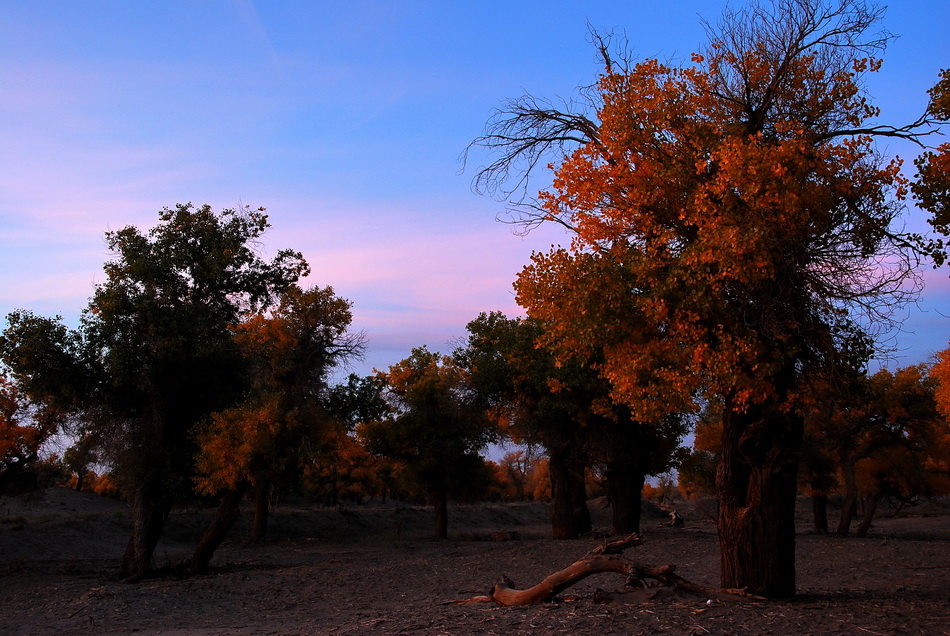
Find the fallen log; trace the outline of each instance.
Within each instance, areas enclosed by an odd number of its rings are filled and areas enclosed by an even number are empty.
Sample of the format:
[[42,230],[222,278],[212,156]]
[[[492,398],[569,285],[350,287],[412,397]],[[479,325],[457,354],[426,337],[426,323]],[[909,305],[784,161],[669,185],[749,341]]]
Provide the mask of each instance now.
[[614,572],[628,577],[632,573],[631,564],[623,559],[613,555],[599,555],[579,560],[562,570],[552,574],[536,585],[526,590],[518,590],[506,576],[501,582],[495,584],[490,596],[493,601],[505,606],[522,606],[548,602],[558,594],[578,582],[594,574],[606,572]]
[[489,594],[453,602],[449,604],[464,604],[482,602],[492,602],[507,606],[523,606],[549,602],[560,593],[589,576],[601,573],[615,573],[624,576],[627,588],[640,588],[647,587],[646,579],[651,579],[663,585],[695,594],[708,597],[725,595],[748,598],[761,599],[742,590],[715,588],[694,583],[675,573],[675,565],[654,566],[632,562],[620,556],[625,548],[642,544],[642,538],[635,533],[621,539],[598,546],[584,557],[561,570],[553,573],[536,585],[527,589],[520,589],[506,576],[492,588]]

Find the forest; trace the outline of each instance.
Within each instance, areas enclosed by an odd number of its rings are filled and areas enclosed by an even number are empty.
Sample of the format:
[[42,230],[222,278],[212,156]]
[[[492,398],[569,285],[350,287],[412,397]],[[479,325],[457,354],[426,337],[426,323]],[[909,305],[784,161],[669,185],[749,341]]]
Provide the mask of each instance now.
[[[547,534],[553,542],[612,537],[581,560],[585,576],[620,572],[629,586],[690,588],[691,582],[659,567],[636,566],[617,554],[646,540],[660,517],[692,502],[712,501],[719,581],[696,587],[697,593],[784,602],[800,592],[800,502],[810,505],[809,542],[866,538],[883,509],[902,516],[950,496],[950,347],[926,362],[893,370],[884,366],[886,337],[920,290],[923,267],[945,268],[950,227],[950,143],[937,143],[950,118],[950,69],[933,78],[928,107],[916,121],[883,123],[865,83],[880,67],[888,35],[878,33],[881,9],[857,0],[774,0],[726,10],[719,23],[706,25],[710,41],[684,65],[633,59],[612,36],[591,32],[603,70],[578,101],[559,106],[529,94],[502,103],[470,148],[491,151],[496,160],[474,172],[475,190],[502,200],[518,228],[557,223],[572,234],[570,245],[535,254],[513,280],[523,317],[488,311],[472,317],[454,350],[437,353],[421,343],[401,361],[364,377],[346,371],[371,345],[370,334],[352,330],[352,304],[328,286],[303,286],[313,275],[303,254],[288,247],[266,261],[258,248],[271,224],[263,207],[222,210],[184,202],[164,209],[148,231],[132,226],[104,233],[110,257],[77,326],[24,309],[9,314],[0,339],[0,497],[9,500],[57,486],[125,502],[128,542],[115,553],[113,580],[139,584],[162,577],[193,578],[215,573],[215,556],[240,528],[251,544],[266,545],[275,503],[291,501],[354,511],[370,503],[428,507],[435,546],[455,535],[450,504],[545,505]],[[156,551],[176,513],[203,510],[186,559],[159,566]],[[880,146],[893,138],[921,147],[912,177]],[[927,235],[903,229],[910,213],[929,215]],[[530,188],[548,165],[554,180],[535,194]],[[498,584],[484,601],[504,604]],[[546,563],[548,575],[571,563]],[[506,449],[489,460],[488,447]]]

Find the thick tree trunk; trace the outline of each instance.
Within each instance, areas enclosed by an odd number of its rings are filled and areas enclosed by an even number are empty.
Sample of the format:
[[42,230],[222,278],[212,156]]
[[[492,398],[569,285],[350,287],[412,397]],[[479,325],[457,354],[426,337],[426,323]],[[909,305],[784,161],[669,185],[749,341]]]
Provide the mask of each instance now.
[[814,530],[816,534],[823,535],[828,534],[828,525],[827,508],[828,498],[827,494],[815,492],[812,496],[812,504],[814,523]]
[[628,462],[614,461],[607,464],[605,473],[608,496],[612,510],[613,531],[617,534],[628,534],[640,531],[641,515],[641,496],[645,479],[644,475]]
[[120,579],[134,581],[143,577],[149,572],[154,551],[171,509],[170,501],[163,496],[161,486],[144,485],[138,488],[134,495],[132,511],[132,533],[121,563],[119,573]]
[[270,479],[262,478],[255,484],[254,493],[255,508],[250,538],[250,542],[261,542],[265,541],[269,514]]
[[771,598],[785,598],[795,594],[795,525],[794,521],[797,487],[797,461],[803,435],[803,421],[796,415],[762,407],[753,407],[739,414],[727,406],[723,414],[722,456],[717,475],[719,533],[720,537],[722,586],[726,588],[747,589],[750,593]]
[[873,494],[865,505],[864,517],[856,530],[855,536],[859,538],[865,538],[872,524],[875,513],[881,498],[882,498],[882,493],[878,492]]
[[447,494],[444,488],[438,488],[432,490],[430,494],[435,510],[435,528],[434,537],[438,540],[447,540],[448,513],[447,506],[448,499]]
[[575,521],[573,490],[568,459],[569,449],[563,446],[549,449],[549,473],[551,484],[551,493],[550,516],[552,527],[552,536],[556,539],[577,539],[578,533]]
[[202,574],[207,571],[212,557],[217,549],[224,540],[234,523],[240,517],[240,503],[246,488],[242,486],[237,489],[226,492],[221,501],[214,517],[197,544],[188,568],[189,573]]

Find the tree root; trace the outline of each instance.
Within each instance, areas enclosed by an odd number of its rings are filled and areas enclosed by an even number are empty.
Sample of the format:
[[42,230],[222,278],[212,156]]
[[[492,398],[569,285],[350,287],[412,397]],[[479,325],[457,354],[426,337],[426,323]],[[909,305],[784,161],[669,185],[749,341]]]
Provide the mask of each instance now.
[[501,582],[496,583],[488,595],[450,602],[455,605],[483,602],[492,602],[507,606],[523,606],[549,602],[557,595],[578,582],[592,575],[602,573],[616,573],[625,577],[627,587],[636,588],[649,587],[645,579],[651,579],[663,585],[702,596],[710,597],[724,595],[755,599],[763,598],[749,594],[744,590],[715,588],[694,583],[676,574],[674,565],[653,566],[635,563],[620,556],[626,548],[643,544],[639,534],[632,534],[621,539],[598,546],[584,557],[561,570],[553,573],[535,586],[523,590],[517,589],[514,583],[505,576]]

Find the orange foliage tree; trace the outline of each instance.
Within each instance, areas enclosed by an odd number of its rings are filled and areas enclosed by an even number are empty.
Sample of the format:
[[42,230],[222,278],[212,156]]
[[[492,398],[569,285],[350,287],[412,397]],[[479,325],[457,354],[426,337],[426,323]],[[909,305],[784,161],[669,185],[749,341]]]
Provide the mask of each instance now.
[[935,439],[939,451],[931,454],[926,460],[926,465],[932,475],[936,492],[945,494],[950,493],[950,348],[937,354],[936,361],[931,368],[929,375],[934,381],[934,399],[943,421],[936,431]]
[[33,470],[40,458],[40,451],[42,444],[57,431],[57,420],[44,410],[29,408],[15,383],[3,375],[0,375],[0,495],[16,490],[29,491],[36,487],[36,476]]
[[720,449],[722,425],[721,414],[708,404],[697,419],[694,428],[694,440],[693,447],[683,458],[678,470],[678,488],[681,495],[686,498],[707,497],[715,496],[716,490],[716,470],[721,456]]
[[834,364],[843,340],[889,323],[892,310],[916,294],[918,238],[895,229],[908,189],[898,161],[882,159],[874,143],[881,136],[916,139],[939,122],[930,114],[904,128],[869,123],[878,113],[863,88],[863,77],[881,66],[875,56],[887,39],[870,33],[882,12],[860,1],[778,0],[725,12],[718,26],[707,25],[711,42],[686,65],[677,67],[653,59],[637,63],[611,58],[609,42],[597,38],[606,68],[588,95],[596,114],[556,111],[529,97],[509,104],[489,125],[488,134],[474,142],[501,151],[503,157],[481,172],[476,183],[511,193],[501,185],[522,160],[530,168],[547,149],[559,151],[552,188],[514,208],[528,225],[555,221],[574,233],[571,247],[535,255],[516,281],[518,301],[545,326],[545,343],[566,358],[602,354],[598,369],[611,382],[613,398],[630,406],[636,420],[656,421],[671,412],[689,409],[699,397],[722,408],[721,460],[716,474],[722,585],[769,597],[788,597],[795,592],[795,503],[798,456],[804,431],[798,401],[808,369]]
[[[805,447],[811,449],[806,464],[813,479],[840,483],[844,493],[841,515],[836,533],[842,536],[848,536],[862,492],[864,496],[864,517],[855,534],[863,537],[868,531],[880,499],[886,496],[910,503],[918,496],[940,493],[939,460],[946,455],[946,421],[938,412],[935,397],[936,380],[925,365],[916,365],[894,371],[882,370],[873,375],[852,378],[847,384],[838,384],[832,392],[826,388],[818,392],[814,406],[807,417]],[[816,528],[823,513],[816,504]]]
[[491,462],[491,467],[494,473],[495,488],[497,498],[507,501],[529,501],[535,499],[536,493],[539,489],[539,481],[547,472],[541,469],[542,458],[535,455],[531,447],[523,449],[510,451],[505,454],[498,464]]
[[856,536],[865,536],[871,524],[878,502],[885,496],[893,497],[903,502],[912,502],[916,497],[947,493],[940,490],[940,480],[934,480],[934,471],[947,459],[947,421],[939,412],[935,398],[936,379],[930,376],[927,365],[915,365],[892,372],[885,370],[875,373],[869,380],[872,400],[869,416],[874,425],[864,433],[863,444],[877,447],[877,452],[865,453],[856,466],[857,486],[867,494],[864,518],[856,531]]
[[467,373],[449,358],[421,347],[413,350],[411,356],[377,375],[386,385],[385,396],[391,410],[385,417],[363,423],[360,428],[361,437],[375,454],[400,462],[400,479],[408,489],[427,496],[435,509],[435,539],[447,539],[448,511],[447,507],[449,496],[473,496],[474,491],[487,489],[492,475],[479,453],[495,436],[495,429],[470,385]]
[[[950,235],[950,141],[922,153],[915,161],[918,172],[914,181],[911,185],[912,192],[920,207],[933,213],[929,221],[936,231],[944,237]],[[928,107],[928,115],[940,122],[950,122],[950,69],[943,69],[940,74],[940,79],[930,91],[930,103]],[[929,244],[937,266],[945,263],[945,239],[937,239]]]
[[193,568],[202,569],[237,515],[237,505],[244,490],[251,488],[255,491],[255,513],[251,539],[263,540],[266,527],[270,487],[283,473],[298,470],[306,440],[317,440],[337,432],[342,425],[327,409],[329,375],[342,361],[363,355],[364,334],[348,332],[352,320],[351,303],[335,295],[331,287],[303,290],[294,284],[284,292],[277,307],[270,312],[255,315],[233,327],[235,341],[245,358],[250,360],[251,388],[244,402],[214,414],[196,436],[199,442],[197,489],[204,494],[226,493],[217,519],[199,545],[193,563]]
[[336,430],[325,438],[321,445],[309,447],[304,462],[302,479],[305,492],[320,499],[325,506],[334,506],[347,499],[357,502],[379,495],[385,504],[386,499],[395,489],[394,475],[398,470],[398,466],[388,459],[374,455],[369,451],[359,438],[344,430]]

